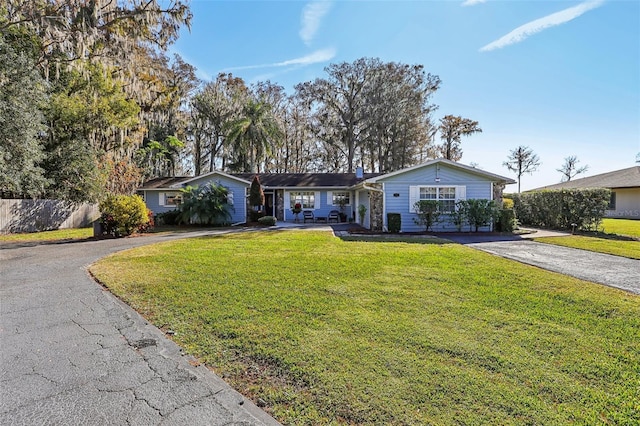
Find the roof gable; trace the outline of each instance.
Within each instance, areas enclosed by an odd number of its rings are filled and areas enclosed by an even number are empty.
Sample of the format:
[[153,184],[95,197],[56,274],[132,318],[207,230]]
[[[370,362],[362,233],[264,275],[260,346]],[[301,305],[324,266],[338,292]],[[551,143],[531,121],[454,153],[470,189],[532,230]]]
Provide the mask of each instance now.
[[508,184],[517,183],[513,179],[492,173],[483,170],[445,159],[433,159],[421,164],[380,175],[376,177],[367,179],[366,182],[373,183],[392,177],[423,168],[439,164],[446,165],[453,168],[457,168],[462,170],[485,178],[485,179],[497,182],[501,182]]
[[247,185],[251,184],[251,180],[246,180],[236,174],[230,174],[220,171],[214,170],[214,171],[201,175],[193,177],[181,183],[184,185],[196,180],[200,180],[215,176],[219,176],[230,179],[235,180]]

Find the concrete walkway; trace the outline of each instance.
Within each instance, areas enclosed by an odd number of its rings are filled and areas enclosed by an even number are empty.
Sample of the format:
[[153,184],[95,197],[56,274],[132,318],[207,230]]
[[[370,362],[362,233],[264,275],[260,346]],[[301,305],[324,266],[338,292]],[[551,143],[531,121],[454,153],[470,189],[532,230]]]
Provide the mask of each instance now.
[[181,353],[181,349],[131,309],[95,283],[89,276],[86,269],[92,262],[115,251],[171,239],[218,233],[217,231],[59,244],[5,244],[0,247],[0,425],[278,425],[276,421],[234,390],[204,366],[198,366],[194,359]]
[[541,237],[571,235],[566,233],[551,231],[537,231],[537,232],[518,236],[464,235],[453,235],[448,237],[442,233],[442,237],[489,253],[555,272],[575,277],[584,280],[617,288],[634,293],[640,294],[640,260],[632,259],[611,255],[531,241],[531,239]]

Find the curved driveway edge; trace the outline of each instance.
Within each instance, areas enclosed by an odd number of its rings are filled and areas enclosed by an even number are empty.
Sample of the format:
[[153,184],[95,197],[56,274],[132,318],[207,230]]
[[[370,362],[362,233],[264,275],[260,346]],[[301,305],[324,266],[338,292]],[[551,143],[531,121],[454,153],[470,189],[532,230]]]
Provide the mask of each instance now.
[[0,252],[0,425],[108,425],[278,425],[276,421],[233,389],[208,369],[182,353],[180,348],[134,311],[98,285],[89,277],[86,268],[94,261],[116,251],[172,239],[224,233],[230,231],[202,231],[189,233],[61,244],[27,245],[4,245]]
[[442,233],[442,237],[492,254],[584,280],[620,289],[640,295],[640,260],[632,259],[616,256],[532,241],[520,238],[498,238],[502,240],[491,241],[491,237],[479,235],[475,240],[473,236],[457,237],[447,237]]

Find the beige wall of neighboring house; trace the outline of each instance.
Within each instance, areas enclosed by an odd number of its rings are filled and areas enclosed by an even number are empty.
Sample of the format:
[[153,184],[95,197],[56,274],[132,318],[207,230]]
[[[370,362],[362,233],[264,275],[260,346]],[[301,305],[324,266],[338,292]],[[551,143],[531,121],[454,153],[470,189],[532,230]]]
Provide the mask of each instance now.
[[616,218],[640,219],[640,188],[617,188],[612,190],[615,200],[614,205],[615,209],[611,210],[607,210],[606,215],[607,217]]

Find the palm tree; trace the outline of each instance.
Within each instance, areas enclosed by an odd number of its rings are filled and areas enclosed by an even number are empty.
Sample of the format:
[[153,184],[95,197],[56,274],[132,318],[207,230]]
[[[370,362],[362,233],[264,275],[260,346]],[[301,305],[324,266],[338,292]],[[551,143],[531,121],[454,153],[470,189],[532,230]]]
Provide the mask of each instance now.
[[230,123],[228,137],[229,143],[233,150],[234,162],[228,166],[232,171],[249,172],[260,172],[260,165],[263,161],[265,155],[270,153],[271,141],[281,136],[281,132],[273,116],[270,105],[266,103],[249,99],[243,109],[242,117]]
[[214,225],[218,225],[227,224],[231,218],[230,212],[233,208],[228,199],[228,190],[224,187],[211,183],[200,186],[193,187],[189,186],[181,190],[183,194],[183,201],[179,208],[179,222],[187,224]]

